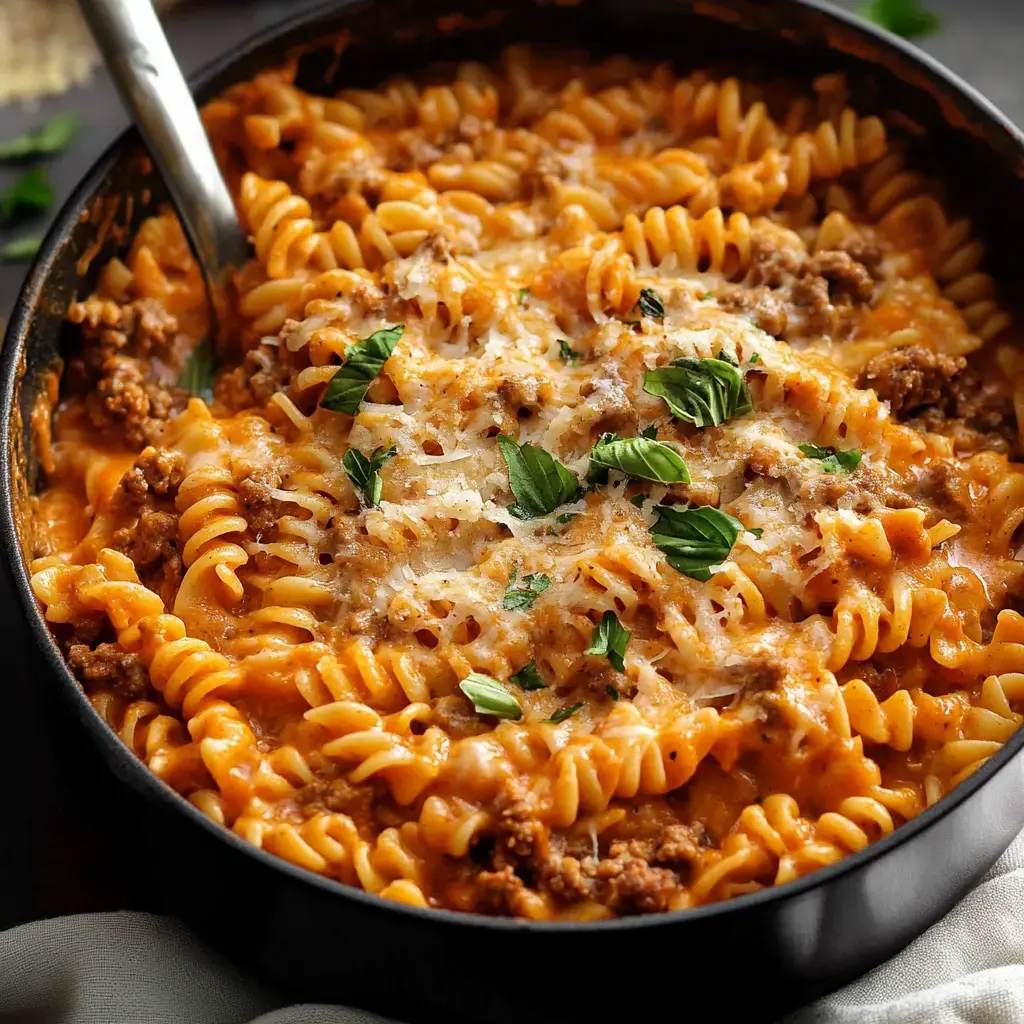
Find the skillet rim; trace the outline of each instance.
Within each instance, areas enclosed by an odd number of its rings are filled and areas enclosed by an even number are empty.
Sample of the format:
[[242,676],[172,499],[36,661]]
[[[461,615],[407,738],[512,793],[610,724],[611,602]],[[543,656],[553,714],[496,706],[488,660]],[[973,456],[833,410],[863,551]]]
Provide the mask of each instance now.
[[[603,932],[674,927],[724,915],[738,915],[748,908],[799,897],[866,866],[923,833],[974,796],[1024,750],[1024,727],[1019,729],[992,758],[937,803],[877,841],[799,879],[715,903],[665,913],[587,922],[521,920],[400,904],[299,867],[249,843],[225,826],[220,826],[148,770],[95,711],[64,660],[32,592],[17,533],[12,454],[18,449],[11,425],[18,411],[19,374],[34,317],[41,305],[49,275],[80,216],[119,161],[141,141],[132,126],[118,136],[91,167],[59,210],[33,261],[13,307],[0,356],[0,449],[7,453],[0,481],[0,549],[20,610],[52,676],[74,703],[77,715],[107,756],[109,772],[113,760],[146,795],[270,870],[289,875],[293,881],[319,889],[331,897],[356,901],[371,913],[404,915],[412,924],[549,933]],[[877,50],[917,67],[940,92],[968,105],[981,121],[1002,130],[1024,160],[1024,134],[999,108],[939,61],[884,29],[820,0],[781,0],[782,4],[810,9],[868,40]],[[226,85],[234,68],[255,57],[270,56],[269,47],[287,41],[289,46],[330,32],[332,21],[361,0],[330,0],[251,35],[189,77],[190,90],[202,101]]]

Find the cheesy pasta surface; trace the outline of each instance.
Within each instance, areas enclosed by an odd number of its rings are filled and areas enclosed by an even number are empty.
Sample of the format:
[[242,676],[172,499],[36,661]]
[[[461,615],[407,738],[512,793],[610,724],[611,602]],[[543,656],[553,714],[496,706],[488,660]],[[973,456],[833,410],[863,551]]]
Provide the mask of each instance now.
[[858,850],[929,807],[994,754],[1023,721],[1024,621],[1017,612],[1024,491],[1017,420],[1022,362],[967,221],[949,215],[938,187],[915,172],[881,119],[855,114],[838,75],[799,90],[612,58],[599,63],[515,46],[490,67],[472,63],[322,98],[299,90],[291,65],[231,88],[203,113],[254,249],[231,294],[231,328],[211,363],[202,278],[171,212],[150,219],[69,315],[82,335],[35,427],[49,486],[37,497],[32,590],[97,711],[159,778],[244,839],[301,867],[410,905],[570,921],[679,909],[782,884]]

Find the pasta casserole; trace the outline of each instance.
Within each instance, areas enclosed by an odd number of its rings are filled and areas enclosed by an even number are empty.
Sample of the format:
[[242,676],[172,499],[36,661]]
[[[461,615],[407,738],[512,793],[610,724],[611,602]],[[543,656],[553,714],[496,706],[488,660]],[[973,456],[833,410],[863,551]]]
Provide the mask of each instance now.
[[232,286],[228,332],[211,347],[202,278],[172,212],[151,217],[68,315],[79,335],[33,421],[48,485],[34,500],[33,591],[94,708],[152,772],[216,822],[288,862],[404,904],[548,920],[589,920],[686,908],[788,882],[861,849],[926,809],[993,756],[1023,721],[1024,621],[1019,612],[1024,484],[1018,423],[1024,366],[968,221],[949,213],[941,186],[918,173],[884,120],[852,110],[843,77],[823,76],[806,87],[513,46],[491,66],[470,62],[323,97],[299,88],[294,63],[230,88],[204,109],[204,120],[253,245]]

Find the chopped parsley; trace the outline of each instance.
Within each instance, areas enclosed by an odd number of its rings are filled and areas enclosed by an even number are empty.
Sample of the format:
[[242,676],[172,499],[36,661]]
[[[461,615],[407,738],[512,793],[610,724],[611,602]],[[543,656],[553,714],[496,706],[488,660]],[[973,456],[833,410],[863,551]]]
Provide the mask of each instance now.
[[862,16],[889,31],[906,38],[914,38],[933,33],[940,27],[940,18],[919,0],[872,0],[859,9]]
[[187,391],[191,396],[201,398],[209,405],[213,400],[213,380],[215,368],[214,350],[211,341],[207,339],[199,343],[189,355],[178,381],[178,385]]
[[682,358],[667,366],[649,371],[644,376],[644,392],[663,398],[674,416],[698,427],[718,426],[730,419],[752,411],[753,403],[741,371],[737,366],[725,359],[702,359]]
[[658,292],[651,288],[643,288],[640,293],[636,306],[643,315],[657,319],[665,317],[665,309],[663,301]]
[[561,709],[557,711],[549,718],[543,721],[555,724],[561,723],[571,717],[584,707],[584,701],[579,701],[570,706]]
[[502,606],[505,611],[525,611],[531,608],[538,597],[550,587],[551,581],[549,577],[542,573],[534,573],[525,575],[517,586],[517,576],[518,570],[514,570],[509,580],[508,586],[504,594]]
[[567,363],[572,364],[578,362],[580,358],[580,354],[573,351],[568,340],[564,339],[558,341],[560,358]]
[[343,468],[355,487],[360,491],[367,505],[371,507],[379,507],[382,488],[381,470],[386,462],[397,454],[397,447],[393,445],[389,449],[376,448],[369,459],[355,448],[348,449],[342,459]]
[[53,204],[54,196],[53,187],[45,170],[41,166],[24,171],[0,196],[0,217],[6,224],[27,216],[45,211]]
[[524,691],[530,691],[548,688],[548,684],[544,682],[536,667],[535,661],[531,661],[526,666],[511,676],[509,681]]
[[669,445],[646,437],[620,438],[613,434],[603,434],[591,450],[588,473],[588,482],[597,483],[607,479],[608,470],[617,470],[632,478],[659,483],[689,483],[691,479],[686,464],[679,454]]
[[[651,539],[666,555],[670,565],[683,575],[706,583],[711,577],[711,567],[719,565],[727,558],[739,534],[745,530],[743,523],[732,516],[711,507],[680,508],[673,506],[657,505],[654,509],[659,521],[650,528]],[[762,534],[759,529],[751,532],[756,538]]]
[[79,129],[79,118],[75,113],[66,112],[56,114],[39,129],[34,132],[27,132],[0,143],[0,160],[22,159],[26,157],[55,154],[64,149],[73,139]]
[[38,251],[42,243],[41,236],[25,235],[0,245],[0,261],[9,262],[17,262],[31,259]]
[[511,437],[499,433],[497,441],[508,470],[510,486],[517,503],[509,507],[510,513],[521,519],[529,519],[548,515],[560,506],[576,500],[580,494],[579,481],[561,462],[542,448],[529,443],[520,445]]
[[847,475],[857,469],[862,459],[862,454],[860,450],[856,449],[841,451],[829,446],[819,446],[809,443],[797,445],[798,449],[807,457],[819,461],[821,471],[826,473]]
[[595,656],[606,656],[611,664],[619,672],[625,672],[624,657],[626,648],[632,634],[631,631],[622,626],[615,613],[609,610],[604,613],[600,622],[594,631],[590,645],[584,653]]
[[404,325],[379,330],[362,340],[348,347],[345,353],[345,361],[332,378],[320,403],[320,407],[335,412],[356,415],[370,385],[380,372],[404,332]]
[[505,719],[518,720],[522,717],[523,711],[516,697],[496,680],[482,673],[472,672],[459,683],[460,690],[470,699],[477,713]]

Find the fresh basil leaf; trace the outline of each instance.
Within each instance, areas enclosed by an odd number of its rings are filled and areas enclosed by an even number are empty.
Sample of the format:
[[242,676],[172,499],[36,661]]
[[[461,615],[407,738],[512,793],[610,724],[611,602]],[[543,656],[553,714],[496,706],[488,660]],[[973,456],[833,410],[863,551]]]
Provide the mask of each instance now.
[[867,19],[896,34],[906,38],[912,38],[934,33],[940,26],[940,19],[936,14],[924,6],[920,0],[874,0],[860,8],[861,15]]
[[561,709],[557,711],[549,718],[544,720],[545,722],[555,724],[561,723],[575,714],[584,707],[585,702],[579,701],[572,705]]
[[530,289],[526,287],[519,288],[518,296],[518,300],[520,305],[524,304],[528,298],[530,294]]
[[620,694],[617,688],[610,684],[605,687],[606,694],[614,701],[618,701],[620,698]]
[[654,508],[659,521],[650,528],[652,540],[666,555],[669,564],[683,575],[705,582],[711,578],[710,567],[722,563],[728,556],[740,532],[746,530],[742,522],[728,514],[707,506],[687,508],[659,505]]
[[748,533],[756,539],[760,539],[763,535],[763,528],[751,528],[746,530],[747,534]]
[[52,206],[54,199],[54,190],[45,169],[38,167],[25,171],[0,195],[0,217],[6,224],[22,217],[45,211]]
[[520,446],[514,439],[506,435],[498,434],[497,441],[508,470],[510,486],[518,504],[509,507],[510,513],[523,520],[548,515],[561,505],[574,501],[579,497],[580,489],[578,480],[560,461],[540,447],[527,443]]
[[754,352],[751,356],[749,361],[751,365],[757,364],[760,360],[760,356],[758,352]]
[[369,459],[356,449],[352,448],[348,449],[342,459],[343,468],[355,487],[360,490],[370,508],[379,506],[382,492],[382,482],[380,471],[386,463],[397,454],[397,447],[393,445],[389,449],[376,448]]
[[603,437],[591,450],[588,474],[588,481],[598,471],[617,470],[633,478],[660,483],[689,483],[691,479],[685,462],[675,450],[666,444],[645,437],[617,438],[606,442]]
[[644,494],[637,494],[629,499],[630,503],[641,510],[648,496]]
[[333,376],[320,403],[320,407],[335,412],[356,415],[370,384],[380,372],[404,332],[404,325],[399,324],[392,328],[381,329],[347,348],[345,354],[346,361]]
[[621,625],[614,612],[606,610],[593,634],[590,647],[584,652],[586,655],[605,656],[617,671],[624,672],[624,654],[632,632]]
[[663,318],[665,315],[665,309],[663,301],[658,292],[651,288],[643,288],[640,292],[638,300],[636,305],[642,314],[654,318]]
[[29,156],[53,154],[63,149],[71,142],[78,130],[79,118],[75,113],[58,113],[37,131],[25,133],[0,143],[0,159],[17,159]]
[[42,238],[39,236],[25,235],[0,245],[0,261],[9,262],[18,262],[30,259],[36,255],[42,243]]
[[214,350],[211,343],[208,339],[199,343],[190,354],[179,378],[178,385],[188,391],[190,395],[201,398],[209,405],[213,400],[213,380],[215,368]]
[[510,681],[524,691],[530,691],[549,688],[547,684],[540,675],[536,667],[535,661],[532,661],[510,677]]
[[568,341],[564,339],[560,339],[558,343],[559,345],[560,358],[564,361],[571,364],[577,362],[580,358],[580,354],[573,351]]
[[807,457],[820,461],[821,472],[846,475],[857,469],[862,459],[862,454],[860,450],[856,449],[841,451],[829,446],[822,447],[810,443],[797,445],[798,449]]
[[515,696],[496,680],[482,673],[472,672],[459,683],[459,688],[472,702],[477,713],[505,719],[519,720],[522,716],[523,711]]
[[657,439],[657,434],[658,428],[656,424],[650,424],[639,433],[641,437],[653,440]]
[[696,359],[684,358],[664,367],[646,372],[643,391],[664,399],[673,415],[698,427],[717,426],[732,418],[752,411],[753,405],[749,390],[738,367],[720,359]]
[[517,587],[516,582],[517,571],[514,571],[504,594],[502,608],[507,611],[521,611],[530,609],[539,595],[546,591],[550,587],[551,579],[543,573],[535,573],[524,576]]
[[580,514],[576,512],[567,512],[559,514],[556,518],[556,523],[563,525],[569,523]]

